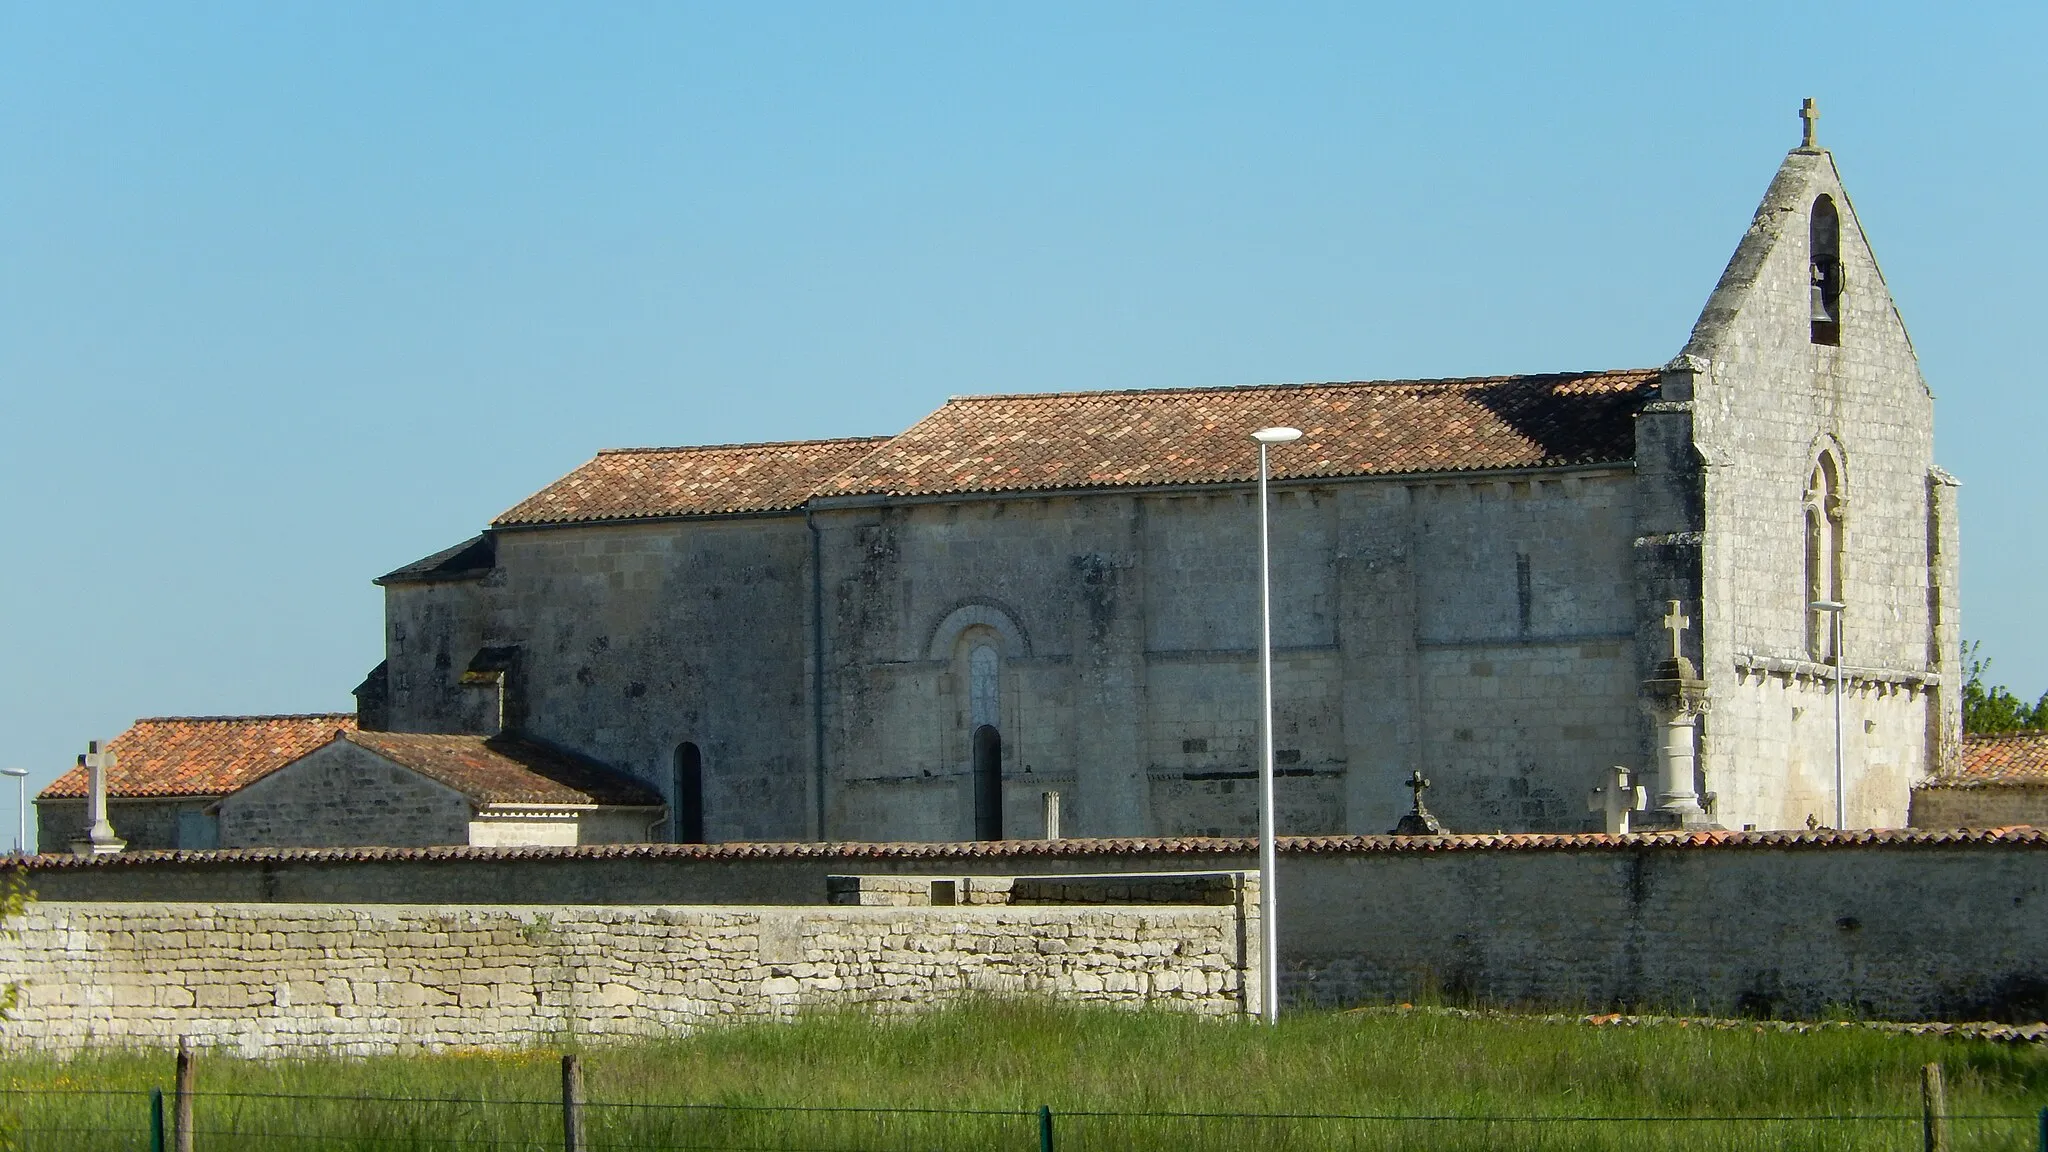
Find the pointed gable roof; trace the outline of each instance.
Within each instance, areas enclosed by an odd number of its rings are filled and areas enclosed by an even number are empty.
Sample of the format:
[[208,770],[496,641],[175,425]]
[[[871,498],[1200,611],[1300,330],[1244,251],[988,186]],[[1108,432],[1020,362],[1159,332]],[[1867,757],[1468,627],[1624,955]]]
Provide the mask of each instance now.
[[[356,716],[346,713],[263,716],[159,717],[140,719],[106,745],[117,759],[108,780],[108,796],[122,798],[218,796],[237,791],[356,726]],[[86,769],[75,766],[37,794],[39,799],[85,798],[89,784]]]

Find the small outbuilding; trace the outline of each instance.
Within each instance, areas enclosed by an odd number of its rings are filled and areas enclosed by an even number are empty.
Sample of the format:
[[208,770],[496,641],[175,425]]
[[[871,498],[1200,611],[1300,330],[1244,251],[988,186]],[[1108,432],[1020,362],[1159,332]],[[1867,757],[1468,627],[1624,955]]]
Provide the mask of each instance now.
[[2025,826],[2048,827],[2048,730],[1966,737],[1959,771],[1932,777],[1912,790],[1910,824],[1915,827],[1937,829]]
[[332,739],[216,804],[221,847],[442,846],[446,845],[525,846],[646,842],[656,838],[667,817],[663,798],[646,785],[601,763],[513,733],[491,736],[339,730]]

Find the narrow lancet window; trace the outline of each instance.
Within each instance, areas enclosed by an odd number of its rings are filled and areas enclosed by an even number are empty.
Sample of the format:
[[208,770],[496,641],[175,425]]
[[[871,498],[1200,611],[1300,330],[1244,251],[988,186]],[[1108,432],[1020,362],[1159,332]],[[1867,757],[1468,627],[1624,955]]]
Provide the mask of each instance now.
[[1839,345],[1841,338],[1841,301],[1844,277],[1840,253],[1840,224],[1838,212],[1830,196],[1822,195],[1815,200],[1810,216],[1810,323],[1811,341],[1816,344]]
[[969,651],[969,715],[971,735],[971,764],[975,838],[981,840],[1002,839],[1002,744],[1000,732],[1000,656],[992,645],[978,644]]
[[1821,602],[1845,602],[1844,567],[1845,518],[1840,465],[1832,452],[1822,454],[1812,472],[1804,502],[1806,538],[1806,592],[1807,650],[1814,660],[1825,662],[1834,660],[1834,635],[1829,614],[1811,609],[1810,605]]

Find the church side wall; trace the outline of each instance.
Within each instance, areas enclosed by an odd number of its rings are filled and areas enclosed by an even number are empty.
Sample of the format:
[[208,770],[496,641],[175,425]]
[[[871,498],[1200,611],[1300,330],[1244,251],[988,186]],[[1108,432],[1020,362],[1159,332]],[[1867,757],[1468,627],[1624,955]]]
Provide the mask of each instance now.
[[[1931,544],[1932,403],[1904,330],[1828,156],[1795,154],[1787,160],[1687,350],[1699,365],[1690,412],[1707,468],[1705,675],[1715,696],[1705,751],[1707,787],[1724,797],[1717,818],[1726,825],[1797,826],[1814,807],[1813,766],[1826,763],[1828,781],[1819,819],[1832,823],[1833,724],[1817,722],[1810,664],[1805,493],[1820,450],[1835,444],[1844,464],[1846,646],[1850,667],[1872,675],[1855,708],[1871,739],[1851,732],[1850,826],[1894,824],[1904,820],[1905,786],[1933,768],[1955,683],[1931,690],[1920,682],[1957,674],[1952,642],[1935,631],[1929,587],[1942,562]],[[1840,213],[1841,256],[1846,280],[1839,347],[1812,342],[1809,212],[1821,194],[1830,195]]]
[[379,906],[239,904],[99,905],[43,902],[23,916],[17,944],[0,957],[0,982],[27,980],[18,1008],[0,1031],[10,1044],[52,1054],[121,1046],[174,1047],[180,1037],[252,1058],[554,1044],[568,1037],[601,1039],[681,1033],[714,1022],[787,1018],[807,1008],[863,1006],[912,1008],[966,995],[1039,993],[1088,1002],[1150,1005],[1219,1016],[1241,1015],[1258,1004],[1246,981],[1245,932],[1235,907],[850,907],[810,908]]
[[[935,502],[822,512],[827,570],[835,838],[952,840],[973,836],[971,675],[964,652],[979,643],[999,648],[1005,835],[1039,835],[1041,793],[1059,790],[1068,835],[1239,834],[1255,826],[1258,725],[1257,507],[1248,489]],[[1437,779],[1431,803],[1465,827],[1576,831],[1588,827],[1583,798],[1609,764],[1643,762],[1647,727],[1635,704],[1630,476],[1613,471],[1280,487],[1273,494],[1276,789],[1284,831],[1386,831],[1408,804],[1403,778],[1418,767]]]

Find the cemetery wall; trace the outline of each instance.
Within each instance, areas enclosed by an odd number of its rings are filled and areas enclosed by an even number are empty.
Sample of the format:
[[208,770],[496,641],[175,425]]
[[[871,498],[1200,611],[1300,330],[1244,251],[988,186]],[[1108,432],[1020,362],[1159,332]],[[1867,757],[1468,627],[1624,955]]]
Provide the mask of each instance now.
[[1207,906],[703,907],[39,903],[24,918],[17,944],[0,955],[0,981],[26,980],[19,1008],[0,1031],[10,1045],[54,1054],[94,1046],[174,1046],[179,1036],[251,1057],[500,1047],[673,1034],[710,1022],[780,1018],[809,1007],[858,1005],[903,1010],[966,994],[1046,994],[1083,1002],[1156,1005],[1223,1017],[1257,1009],[1256,928],[1245,930],[1234,902]]
[[[1810,1016],[1846,1009],[1892,1018],[2048,1017],[2048,832],[2019,828],[1994,832],[1714,833],[1692,835],[1372,837],[1283,839],[1278,888],[1284,996],[1330,1004],[1377,1002],[1439,993],[1485,1001],[1602,1008],[1647,1007]],[[1228,838],[889,845],[641,845],[551,849],[312,850],[166,854],[97,860],[38,858],[31,881],[47,900],[493,903],[513,891],[536,904],[822,904],[833,873],[938,877],[1245,869],[1256,865],[1252,841]]]

